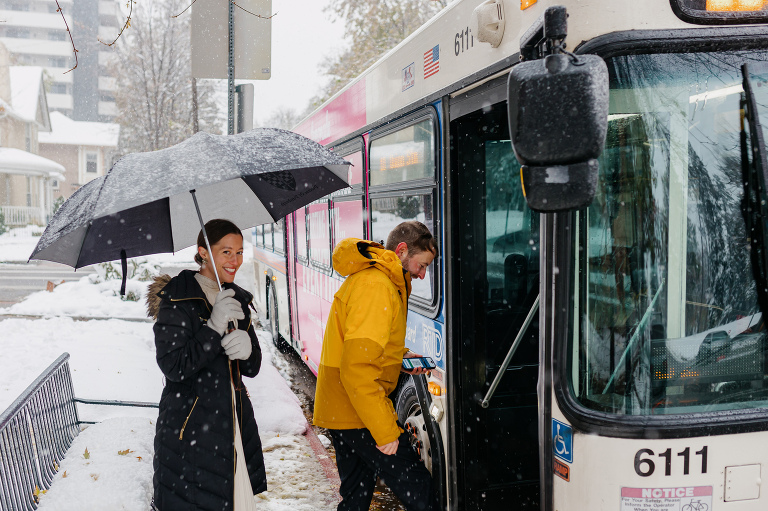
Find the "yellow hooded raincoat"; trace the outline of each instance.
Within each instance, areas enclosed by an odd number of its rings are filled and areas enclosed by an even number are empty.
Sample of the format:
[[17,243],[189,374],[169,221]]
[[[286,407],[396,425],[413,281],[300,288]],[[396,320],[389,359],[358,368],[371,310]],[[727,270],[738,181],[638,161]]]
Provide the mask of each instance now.
[[399,257],[379,244],[349,237],[338,244],[333,253],[333,268],[347,278],[334,297],[324,337],[316,389],[314,424],[329,429],[345,429],[368,428],[378,445],[384,445],[397,439],[402,431],[396,423],[397,415],[388,396],[396,387],[405,350],[406,319],[408,298],[411,290],[411,277],[403,268]]

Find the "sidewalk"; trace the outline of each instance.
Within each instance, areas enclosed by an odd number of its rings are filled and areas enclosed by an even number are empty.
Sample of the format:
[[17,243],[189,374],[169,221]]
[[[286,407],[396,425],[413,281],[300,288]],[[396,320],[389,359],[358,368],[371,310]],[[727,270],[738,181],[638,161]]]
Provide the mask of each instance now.
[[[88,427],[76,438],[60,466],[52,487],[46,492],[39,495],[40,503],[39,509],[43,511],[102,511],[107,509],[146,510],[152,496],[152,461],[155,420],[135,417],[110,419]],[[294,511],[334,510],[340,499],[338,492],[339,481],[334,465],[311,427],[307,424],[307,433],[303,435],[290,435],[262,438],[269,491],[256,496],[259,508],[272,511]]]

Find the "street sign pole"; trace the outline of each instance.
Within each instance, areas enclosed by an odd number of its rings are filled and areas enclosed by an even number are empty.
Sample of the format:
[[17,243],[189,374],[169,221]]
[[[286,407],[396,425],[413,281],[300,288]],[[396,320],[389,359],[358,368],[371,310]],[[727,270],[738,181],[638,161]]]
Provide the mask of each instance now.
[[234,4],[233,0],[228,0],[229,37],[228,58],[228,134],[231,135],[235,134],[235,57],[234,53],[235,45],[235,29]]

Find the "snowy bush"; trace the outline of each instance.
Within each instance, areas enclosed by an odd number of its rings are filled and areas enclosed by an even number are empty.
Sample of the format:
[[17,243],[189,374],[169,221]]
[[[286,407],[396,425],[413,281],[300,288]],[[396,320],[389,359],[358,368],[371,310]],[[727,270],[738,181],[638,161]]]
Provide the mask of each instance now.
[[[146,258],[134,258],[127,261],[127,277],[128,281],[137,281],[146,282],[151,280],[160,273],[160,266],[151,262]],[[122,280],[122,266],[120,261],[112,261],[110,262],[100,263],[94,266],[96,273],[91,275],[91,282],[95,284],[109,281]],[[135,292],[130,289],[126,289],[126,295],[121,298],[125,301],[138,301],[142,299],[142,294]],[[120,291],[115,291],[116,296]]]
[[55,214],[61,206],[65,201],[66,200],[64,197],[60,196],[61,197],[56,198],[53,203],[53,213]]
[[5,218],[2,209],[0,209],[0,236],[8,231],[8,229],[5,223]]

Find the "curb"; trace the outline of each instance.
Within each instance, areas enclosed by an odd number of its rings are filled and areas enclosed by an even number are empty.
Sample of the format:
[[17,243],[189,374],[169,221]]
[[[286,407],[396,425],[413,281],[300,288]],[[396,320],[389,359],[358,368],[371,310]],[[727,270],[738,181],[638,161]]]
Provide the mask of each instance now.
[[57,315],[42,315],[20,314],[12,314],[0,313],[0,321],[7,319],[30,319],[34,320],[41,319],[66,318],[70,318],[76,321],[102,321],[115,319],[124,321],[133,322],[152,323],[155,321],[151,318],[121,317],[108,317],[100,316],[96,317],[90,316],[79,316]]
[[334,492],[336,500],[328,504],[337,504],[341,501],[341,497],[339,493],[340,484],[340,480],[336,466],[316,434],[312,425],[307,423],[304,434],[308,440],[316,458],[322,467],[324,474]]

